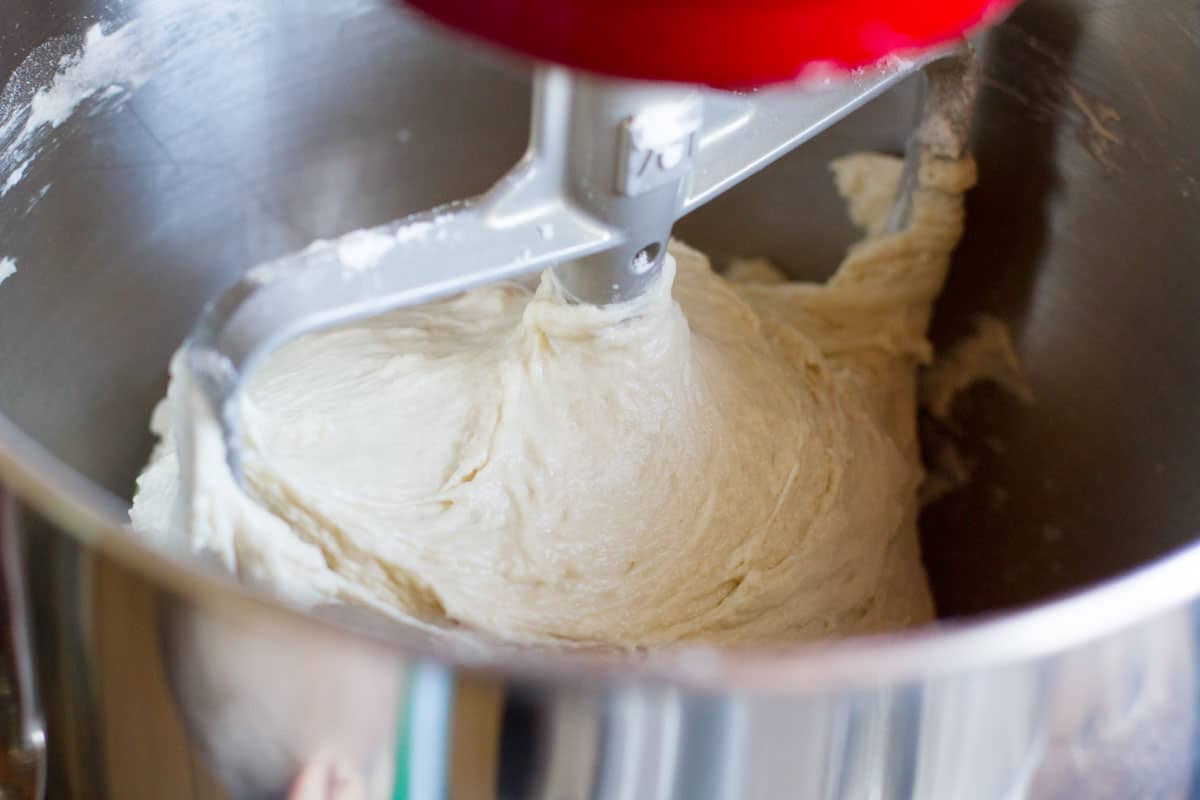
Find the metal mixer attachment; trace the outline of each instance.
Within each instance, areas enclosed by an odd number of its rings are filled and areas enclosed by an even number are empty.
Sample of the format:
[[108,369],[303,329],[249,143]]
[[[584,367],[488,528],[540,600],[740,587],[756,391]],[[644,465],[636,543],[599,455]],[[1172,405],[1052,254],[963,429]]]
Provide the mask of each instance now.
[[[581,303],[618,303],[638,297],[658,276],[675,221],[760,170],[918,70],[925,70],[928,100],[925,115],[909,150],[909,185],[922,152],[953,158],[962,153],[974,94],[974,60],[965,44],[954,49],[860,73],[821,89],[782,87],[749,93],[728,93],[688,86],[597,77],[556,67],[541,67],[535,77],[531,141],[524,158],[487,193],[476,198],[345,237],[257,267],[207,307],[184,353],[191,377],[221,423],[229,467],[240,482],[242,429],[238,400],[247,376],[270,351],[301,335],[401,307],[431,301],[475,287],[550,268],[567,297]],[[906,225],[905,188],[892,223]]]

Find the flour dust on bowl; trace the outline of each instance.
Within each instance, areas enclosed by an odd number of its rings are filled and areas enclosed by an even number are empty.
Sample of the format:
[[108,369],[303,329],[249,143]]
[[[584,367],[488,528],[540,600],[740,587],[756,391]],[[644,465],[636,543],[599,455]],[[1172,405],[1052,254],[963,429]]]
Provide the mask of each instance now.
[[[252,264],[485,189],[521,155],[528,134],[530,75],[522,63],[470,50],[401,12],[359,0],[320,5],[160,2],[60,5],[19,1],[0,21],[0,69],[7,80],[0,127],[0,262],[10,266],[0,291],[0,476],[26,512],[3,518],[4,540],[22,543],[42,706],[10,718],[31,754],[44,717],[50,797],[289,797],[330,785],[386,797],[395,785],[457,797],[1081,797],[1188,796],[1195,762],[1195,603],[1200,502],[1192,479],[1200,418],[1194,398],[1200,354],[1193,327],[1200,304],[1195,148],[1191,141],[1200,20],[1183,0],[1136,8],[1031,0],[978,42],[982,75],[972,143],[979,183],[967,198],[967,227],[932,322],[940,354],[973,335],[980,314],[1005,323],[1035,403],[985,384],[958,394],[947,417],[921,420],[925,466],[962,484],[922,510],[922,555],[941,623],[909,632],[820,643],[650,649],[631,656],[438,635],[337,605],[301,611],[232,581],[220,566],[149,545],[126,528],[131,489],[153,443],[145,424],[166,386],[165,366],[208,301]],[[766,257],[797,279],[825,280],[856,236],[827,173],[827,163],[854,151],[901,152],[919,106],[919,81],[907,81],[741,185],[680,220],[675,235],[723,264],[746,255]],[[24,130],[38,92],[44,124]],[[13,685],[32,685],[15,662]]]

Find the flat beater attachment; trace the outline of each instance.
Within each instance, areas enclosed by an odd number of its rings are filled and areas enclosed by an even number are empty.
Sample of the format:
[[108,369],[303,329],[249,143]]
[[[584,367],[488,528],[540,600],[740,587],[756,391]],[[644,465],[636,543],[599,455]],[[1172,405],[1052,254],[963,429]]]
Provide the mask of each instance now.
[[954,158],[964,152],[977,80],[974,56],[964,43],[951,51],[857,75],[823,89],[779,87],[743,95],[681,85],[626,81],[584,75],[556,67],[541,68],[535,76],[531,142],[521,161],[489,191],[478,198],[349,235],[256,267],[207,307],[185,349],[192,385],[220,422],[229,465],[240,482],[242,432],[238,399],[247,376],[270,351],[304,334],[552,267],[566,295],[579,303],[613,304],[638,297],[657,277],[675,221],[760,170],[920,69],[926,74],[927,99],[923,119],[910,142],[906,182],[891,223],[900,229],[907,224],[907,196],[923,153]]

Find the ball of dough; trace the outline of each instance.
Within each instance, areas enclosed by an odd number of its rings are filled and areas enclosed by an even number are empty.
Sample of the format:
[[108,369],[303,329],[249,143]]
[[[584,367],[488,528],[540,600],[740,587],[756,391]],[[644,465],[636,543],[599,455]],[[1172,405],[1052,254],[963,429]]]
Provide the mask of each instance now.
[[[916,494],[922,476],[915,436],[916,369],[929,355],[925,325],[962,227],[961,191],[974,177],[969,160],[923,171],[908,231],[888,235],[881,224],[899,183],[900,161],[868,154],[835,163],[835,175],[865,236],[826,285],[786,283],[762,262],[721,277],[696,250],[673,242],[660,282],[631,303],[601,308],[568,303],[548,272],[535,290],[503,284],[297,340],[274,354],[251,381],[245,411],[247,497],[228,478],[214,424],[198,410],[178,362],[167,402],[154,423],[163,440],[142,478],[132,514],[137,529],[215,555],[240,575],[308,603],[347,601],[421,619],[479,628],[511,639],[643,645],[688,640],[719,642],[789,641],[909,626],[933,617],[917,541]],[[190,447],[179,448],[180,425],[195,425]]]

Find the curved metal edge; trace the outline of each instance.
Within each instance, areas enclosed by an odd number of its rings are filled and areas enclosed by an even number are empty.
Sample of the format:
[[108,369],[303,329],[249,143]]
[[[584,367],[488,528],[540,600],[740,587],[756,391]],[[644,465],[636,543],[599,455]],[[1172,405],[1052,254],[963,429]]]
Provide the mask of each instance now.
[[29,604],[15,498],[0,484],[0,569],[5,635],[5,660],[2,670],[14,713],[5,735],[3,794],[16,800],[39,800],[44,796],[46,784],[46,731],[37,683]]
[[462,646],[451,641],[432,640],[396,621],[329,620],[237,582],[232,576],[150,547],[127,527],[126,503],[93,484],[20,431],[0,415],[0,481],[69,534],[123,566],[211,610],[231,614],[268,615],[281,625],[306,627],[347,636],[480,673],[571,683],[590,680],[612,683],[638,681],[711,691],[743,691],[749,693],[810,692],[898,684],[918,679],[1056,655],[1119,633],[1141,622],[1177,609],[1200,596],[1200,542],[1158,561],[1069,596],[1021,610],[935,624],[908,632],[833,641],[771,647],[727,649],[701,646],[666,647],[637,657],[546,648]]

